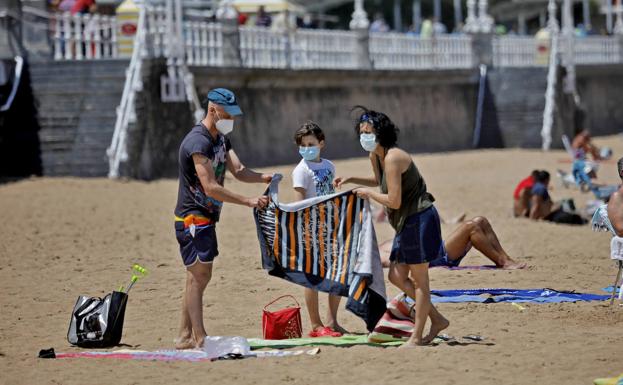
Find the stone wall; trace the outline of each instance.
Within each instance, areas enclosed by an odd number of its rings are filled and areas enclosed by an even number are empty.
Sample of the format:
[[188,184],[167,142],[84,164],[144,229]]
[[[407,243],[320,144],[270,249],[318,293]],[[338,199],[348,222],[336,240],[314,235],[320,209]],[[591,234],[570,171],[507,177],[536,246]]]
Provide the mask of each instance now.
[[581,66],[576,69],[577,84],[577,88],[581,98],[581,105],[585,111],[585,116],[582,120],[581,125],[590,130],[593,135],[606,135],[623,132],[623,65],[614,65],[610,66],[598,65],[593,66]]
[[[293,134],[301,123],[309,119],[316,121],[325,131],[327,138],[325,156],[330,159],[364,156],[353,130],[355,119],[352,107],[359,104],[387,113],[400,129],[399,144],[409,152],[430,152],[468,149],[472,147],[478,88],[477,70],[451,71],[307,71],[211,68],[191,68],[199,94],[203,97],[211,87],[228,87],[237,94],[244,116],[236,119],[234,131],[230,136],[236,152],[246,165],[256,167],[297,162],[300,158],[293,140]],[[138,121],[132,131],[129,153],[131,158],[124,171],[125,175],[146,179],[177,176],[177,154],[179,143],[194,123],[188,105],[184,103],[160,103],[160,75],[167,71],[163,61],[149,61],[144,65],[145,88],[138,98],[137,107]],[[480,140],[481,146],[494,146],[538,148],[541,144],[540,136],[546,84],[546,69],[514,69],[490,70],[487,109],[492,109],[482,135],[497,137],[495,141]],[[597,135],[617,133],[623,126],[623,115],[619,101],[623,99],[623,69],[616,67],[578,67],[578,88],[588,115],[587,126]],[[562,93],[562,77],[558,82],[552,147],[561,149],[560,134],[572,135],[575,128],[573,116],[575,111],[570,97]]]
[[[300,124],[309,119],[316,121],[324,130],[327,138],[325,156],[330,159],[365,156],[354,133],[354,115],[350,110],[358,104],[387,113],[401,130],[399,138],[400,145],[409,151],[447,151],[467,148],[471,144],[477,91],[477,76],[475,71],[407,71],[307,71],[192,68],[197,88],[202,97],[212,88],[221,86],[232,89],[237,95],[244,115],[236,120],[231,139],[237,153],[245,164],[253,167],[297,162],[300,158],[292,137]],[[145,178],[176,175],[177,147],[192,125],[190,111],[182,104],[159,103],[159,75],[165,71],[162,63],[151,65],[151,69],[159,72],[150,74],[137,112],[140,126],[135,129],[133,150],[142,142],[140,161],[135,156],[130,175]]]

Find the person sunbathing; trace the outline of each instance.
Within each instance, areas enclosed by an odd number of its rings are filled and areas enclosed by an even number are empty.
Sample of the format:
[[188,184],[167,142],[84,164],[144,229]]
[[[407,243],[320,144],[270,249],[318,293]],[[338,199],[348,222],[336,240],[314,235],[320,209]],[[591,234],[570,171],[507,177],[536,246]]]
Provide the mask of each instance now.
[[581,225],[586,223],[585,219],[575,213],[575,206],[571,200],[566,200],[562,202],[566,204],[554,203],[549,194],[548,187],[550,180],[550,174],[546,171],[539,171],[535,176],[535,182],[532,188],[531,193],[529,213],[529,218],[533,220],[544,220],[553,222],[566,224]]
[[610,158],[612,154],[611,149],[605,147],[601,149],[596,146],[591,142],[591,138],[589,130],[584,129],[577,134],[574,138],[571,145],[572,148],[577,151],[581,151],[585,154],[591,154],[592,158],[596,161],[605,160]]
[[[526,267],[526,263],[520,263],[511,258],[502,247],[496,234],[487,218],[481,216],[477,216],[463,223],[444,240],[440,249],[438,257],[429,263],[429,267],[443,266],[450,267],[458,267],[462,260],[473,247],[494,263],[498,267],[504,269],[521,269]],[[383,267],[390,267],[389,257],[391,250],[393,239],[382,243],[379,247],[381,254],[381,259]]]
[[[623,185],[621,185],[617,191],[613,193],[610,197],[607,208],[608,217],[617,236],[623,236]],[[618,174],[623,182],[623,157],[617,161],[617,166]]]
[[527,177],[520,181],[516,187],[513,194],[513,213],[515,217],[527,217],[529,213],[531,194],[532,187],[533,187],[535,182],[535,178],[539,172],[539,170],[533,170],[531,174]]

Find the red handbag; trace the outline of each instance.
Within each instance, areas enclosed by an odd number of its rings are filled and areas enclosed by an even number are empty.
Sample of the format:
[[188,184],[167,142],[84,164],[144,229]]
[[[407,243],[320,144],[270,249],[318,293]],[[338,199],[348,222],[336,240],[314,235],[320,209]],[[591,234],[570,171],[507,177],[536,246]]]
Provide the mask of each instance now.
[[[263,338],[266,339],[278,340],[283,339],[300,338],[302,335],[302,325],[300,311],[300,305],[292,295],[284,295],[272,301],[265,306],[263,310],[262,320]],[[279,300],[286,297],[290,297],[296,304],[296,307],[289,307],[272,312],[267,310],[268,307]]]

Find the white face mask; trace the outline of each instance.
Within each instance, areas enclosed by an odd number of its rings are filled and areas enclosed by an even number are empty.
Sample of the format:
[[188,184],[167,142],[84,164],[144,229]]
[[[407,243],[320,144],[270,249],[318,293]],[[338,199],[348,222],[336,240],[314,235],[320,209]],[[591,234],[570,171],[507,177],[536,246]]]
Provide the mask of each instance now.
[[[232,132],[233,131],[234,121],[233,119],[221,119],[219,116],[219,120],[215,123],[216,128],[222,135],[226,135]],[[218,112],[216,115],[217,115],[218,118]]]
[[376,140],[376,135],[371,133],[363,133],[361,134],[360,135],[360,143],[363,149],[369,152],[370,152],[374,151],[377,145]]

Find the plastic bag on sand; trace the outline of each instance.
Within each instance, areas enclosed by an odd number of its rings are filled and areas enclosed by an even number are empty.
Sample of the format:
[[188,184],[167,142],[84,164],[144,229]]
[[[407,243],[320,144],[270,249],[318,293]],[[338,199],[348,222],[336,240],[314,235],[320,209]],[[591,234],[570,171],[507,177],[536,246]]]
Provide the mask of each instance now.
[[244,356],[249,355],[251,350],[246,338],[238,336],[228,337],[230,336],[206,336],[204,342],[203,350],[209,358],[216,358],[229,355]]

